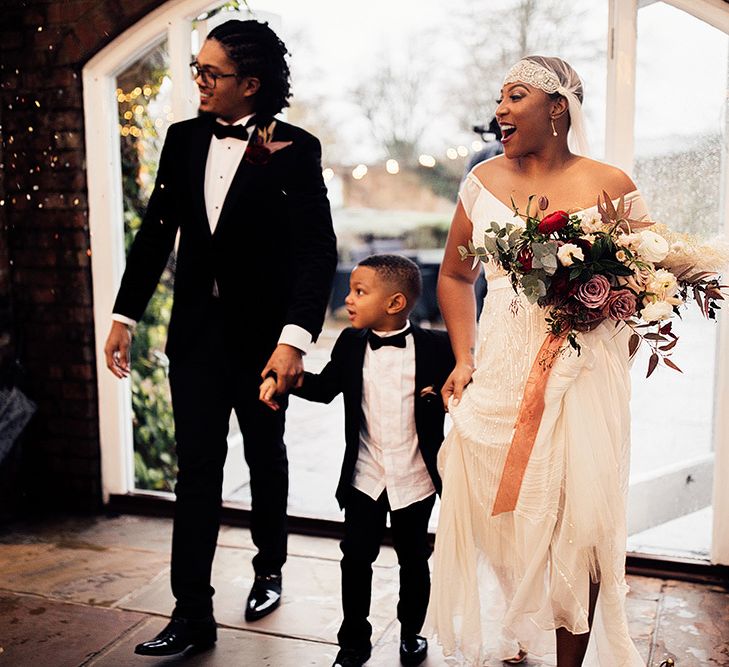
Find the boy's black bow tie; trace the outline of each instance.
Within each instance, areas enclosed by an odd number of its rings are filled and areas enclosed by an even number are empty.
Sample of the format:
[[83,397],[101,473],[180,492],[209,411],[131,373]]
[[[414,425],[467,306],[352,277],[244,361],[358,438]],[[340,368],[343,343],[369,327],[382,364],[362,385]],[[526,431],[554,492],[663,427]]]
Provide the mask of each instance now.
[[213,126],[213,133],[215,137],[219,139],[228,138],[233,138],[245,141],[247,140],[249,135],[247,126],[237,125],[226,125],[216,122]]
[[372,350],[376,350],[384,346],[392,346],[400,348],[406,348],[406,336],[411,333],[411,328],[392,336],[382,337],[370,331],[368,335],[368,341]]

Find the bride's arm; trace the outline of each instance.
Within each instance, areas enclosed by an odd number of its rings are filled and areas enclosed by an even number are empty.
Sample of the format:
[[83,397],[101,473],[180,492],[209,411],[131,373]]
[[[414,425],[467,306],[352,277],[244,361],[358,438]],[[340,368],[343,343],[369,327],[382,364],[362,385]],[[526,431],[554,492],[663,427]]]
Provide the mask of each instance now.
[[470,260],[461,261],[458,246],[467,246],[472,234],[472,226],[459,199],[447,240],[445,252],[438,279],[438,301],[448,332],[456,361],[456,366],[446,381],[441,392],[447,410],[449,397],[453,396],[455,405],[460,399],[463,389],[470,381],[474,370],[476,327],[476,305],[473,285],[478,276],[480,267],[473,268]]

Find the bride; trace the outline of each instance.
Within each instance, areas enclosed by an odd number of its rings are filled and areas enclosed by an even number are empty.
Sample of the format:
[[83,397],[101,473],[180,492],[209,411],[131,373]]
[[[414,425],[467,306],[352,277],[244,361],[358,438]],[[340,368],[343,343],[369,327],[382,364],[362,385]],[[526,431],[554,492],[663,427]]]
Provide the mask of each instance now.
[[530,195],[547,197],[550,211],[581,212],[583,219],[597,216],[596,201],[602,191],[631,205],[631,219],[645,216],[645,206],[631,179],[618,169],[582,156],[586,152],[582,119],[582,82],[569,64],[557,58],[530,56],[517,63],[505,77],[496,113],[503,135],[504,153],[474,167],[462,185],[439,279],[438,296],[457,362],[442,392],[454,424],[441,450],[438,462],[444,485],[435,549],[429,623],[446,653],[470,665],[525,662],[527,653],[564,667],[588,664],[604,667],[627,667],[645,665],[629,636],[624,606],[627,589],[624,573],[626,530],[625,505],[628,479],[630,434],[628,334],[607,321],[579,337],[581,354],[565,351],[555,359],[545,392],[545,407],[514,510],[494,514],[494,503],[530,368],[548,332],[544,309],[515,294],[508,277],[492,263],[485,264],[488,292],[476,333],[473,287],[479,269],[460,259],[458,246],[483,245],[484,230],[515,220],[511,201],[523,212]]

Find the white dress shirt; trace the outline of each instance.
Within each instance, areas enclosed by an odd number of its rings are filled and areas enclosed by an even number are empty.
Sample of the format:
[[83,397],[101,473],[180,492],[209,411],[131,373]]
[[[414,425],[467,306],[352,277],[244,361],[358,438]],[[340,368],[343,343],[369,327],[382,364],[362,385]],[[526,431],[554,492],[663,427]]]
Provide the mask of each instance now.
[[[229,137],[219,139],[212,135],[206,163],[204,189],[204,197],[211,234],[215,232],[227,193],[248,145],[248,141]],[[290,345],[305,353],[311,341],[311,333],[297,325],[284,325],[278,342]],[[111,319],[134,327],[137,321],[114,312]],[[254,115],[250,114],[232,124],[244,126]],[[214,284],[214,293],[217,297],[217,284]],[[217,119],[217,123],[226,124],[223,120]],[[250,133],[254,132],[256,128],[250,127]]]
[[[405,349],[385,345],[374,352],[368,344],[365,353],[363,368],[362,407],[363,415],[358,456],[352,483],[355,488],[376,500],[386,489],[391,510],[402,509],[435,493],[435,489],[419,449],[414,415],[415,387],[415,349],[412,335],[407,335]],[[409,324],[399,331],[374,333],[383,337],[394,335],[409,328]]]

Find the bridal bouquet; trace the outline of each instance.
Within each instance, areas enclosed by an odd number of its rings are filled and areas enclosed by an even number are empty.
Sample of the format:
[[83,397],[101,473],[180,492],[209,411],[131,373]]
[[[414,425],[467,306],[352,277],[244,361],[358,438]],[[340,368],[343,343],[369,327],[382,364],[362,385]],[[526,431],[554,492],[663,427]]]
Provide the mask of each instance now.
[[521,291],[529,301],[548,309],[546,320],[552,335],[566,338],[570,345],[579,352],[578,333],[590,330],[607,319],[633,328],[629,343],[629,355],[634,355],[643,340],[652,348],[648,369],[649,377],[660,361],[676,370],[681,370],[669,357],[678,339],[670,321],[689,298],[693,298],[705,316],[714,320],[724,288],[715,272],[729,261],[729,250],[716,245],[702,244],[693,236],[673,233],[665,226],[630,218],[630,206],[621,198],[616,206],[604,191],[597,204],[597,209],[570,214],[562,210],[544,214],[550,204],[545,197],[530,196],[525,213],[521,213],[512,199],[516,222],[502,226],[493,221],[485,234],[483,246],[458,247],[462,260],[472,256],[475,265],[478,261],[494,261],[507,272],[516,291]]

